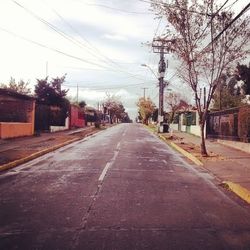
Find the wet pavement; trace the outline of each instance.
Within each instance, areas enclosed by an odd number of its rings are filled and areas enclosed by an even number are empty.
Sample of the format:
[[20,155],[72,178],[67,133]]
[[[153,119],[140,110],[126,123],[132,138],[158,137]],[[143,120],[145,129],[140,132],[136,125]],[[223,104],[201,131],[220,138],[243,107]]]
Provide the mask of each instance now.
[[45,155],[25,164],[0,174],[0,249],[130,249],[250,249],[250,213],[249,208],[230,195],[222,188],[218,186],[215,178],[203,169],[185,162],[181,156],[141,125],[135,124],[121,124]]

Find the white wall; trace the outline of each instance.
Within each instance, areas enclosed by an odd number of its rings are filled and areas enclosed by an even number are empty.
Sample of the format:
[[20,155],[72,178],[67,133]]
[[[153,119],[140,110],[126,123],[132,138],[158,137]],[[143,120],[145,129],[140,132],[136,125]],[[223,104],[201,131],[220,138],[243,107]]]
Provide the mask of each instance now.
[[181,130],[182,132],[186,132],[186,125],[181,125]]
[[178,130],[178,124],[170,124],[170,128],[173,130]]
[[200,127],[199,125],[192,125],[190,128],[190,133],[196,135],[197,136],[201,136]]
[[61,131],[69,129],[69,118],[68,116],[65,120],[65,126],[50,126],[50,132],[54,132]]

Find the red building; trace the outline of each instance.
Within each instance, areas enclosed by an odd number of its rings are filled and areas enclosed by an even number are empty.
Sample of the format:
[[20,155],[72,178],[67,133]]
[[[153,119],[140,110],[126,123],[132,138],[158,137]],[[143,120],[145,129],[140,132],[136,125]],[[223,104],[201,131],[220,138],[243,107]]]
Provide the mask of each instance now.
[[70,128],[74,128],[75,127],[80,128],[85,126],[85,124],[84,111],[79,107],[75,105],[71,105],[70,112]]

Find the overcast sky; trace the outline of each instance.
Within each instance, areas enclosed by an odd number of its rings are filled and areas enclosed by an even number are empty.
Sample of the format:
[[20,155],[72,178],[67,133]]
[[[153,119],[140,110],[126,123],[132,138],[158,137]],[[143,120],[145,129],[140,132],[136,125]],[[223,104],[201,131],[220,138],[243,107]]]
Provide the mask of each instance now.
[[[91,107],[104,100],[107,93],[117,95],[121,100],[132,118],[136,115],[136,102],[143,94],[143,88],[146,88],[146,96],[150,96],[158,105],[158,97],[157,80],[149,69],[140,65],[147,64],[156,72],[159,58],[159,54],[154,54],[151,49],[146,43],[152,41],[153,37],[164,33],[165,21],[157,18],[150,10],[149,3],[137,0],[15,0],[1,0],[0,5],[0,83],[8,83],[11,77],[20,80],[29,81],[31,86],[36,85],[36,80],[48,76],[53,78],[67,74],[64,88],[69,88],[69,96],[76,101],[77,84],[79,88],[79,100],[85,100]],[[169,67],[166,78],[171,78],[175,72],[175,66],[168,55]],[[178,80],[174,77],[171,84],[171,89],[180,91],[181,87],[178,84]],[[239,0],[235,8],[239,9],[247,3],[243,0]],[[235,1],[231,0],[228,4]]]

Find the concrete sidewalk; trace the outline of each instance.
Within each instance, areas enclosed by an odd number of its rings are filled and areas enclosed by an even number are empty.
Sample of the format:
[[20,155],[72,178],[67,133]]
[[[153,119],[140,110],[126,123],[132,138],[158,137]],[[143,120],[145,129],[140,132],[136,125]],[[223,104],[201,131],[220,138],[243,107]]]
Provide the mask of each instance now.
[[[217,140],[211,139],[207,139],[206,142],[207,149],[210,156],[206,158],[202,158],[199,153],[196,152],[200,150],[200,145],[201,139],[198,137],[190,134],[177,131],[174,131],[173,135],[174,139],[172,142],[180,147],[202,162],[203,167],[209,171],[222,183],[228,188],[249,203],[250,203],[250,154],[221,144]],[[169,137],[169,135],[165,134],[165,137]]]
[[17,138],[0,140],[0,171],[9,169],[33,159],[47,153],[66,145],[75,141],[82,139],[99,131],[99,129],[97,129],[93,126],[78,129],[68,130],[52,133],[42,133],[38,136],[34,136]]

